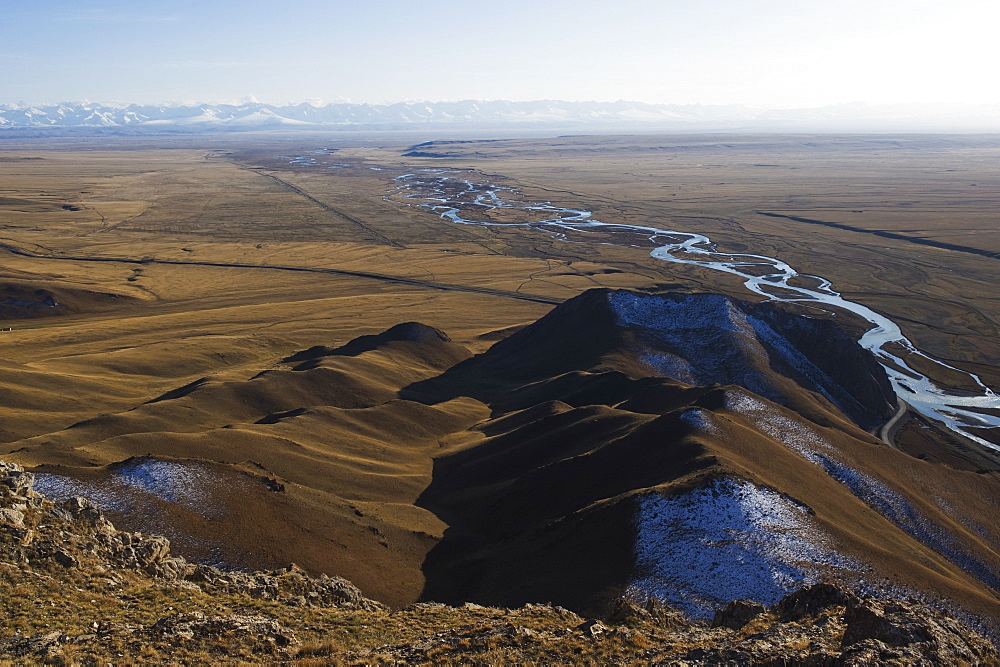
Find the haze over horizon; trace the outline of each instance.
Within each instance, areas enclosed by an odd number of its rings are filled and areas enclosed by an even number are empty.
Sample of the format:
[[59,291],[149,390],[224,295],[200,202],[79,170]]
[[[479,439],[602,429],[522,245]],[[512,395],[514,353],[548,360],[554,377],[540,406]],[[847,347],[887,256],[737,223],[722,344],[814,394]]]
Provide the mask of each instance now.
[[775,0],[692,2],[688,0],[624,0],[613,5],[593,0],[538,2],[514,0],[499,7],[442,0],[420,3],[298,0],[276,9],[272,3],[222,1],[209,4],[183,0],[162,8],[115,1],[78,2],[51,0],[7,11],[0,19],[1,103],[41,104],[85,100],[126,103],[263,101],[268,103],[353,101],[377,104],[397,101],[479,99],[597,101],[631,100],[659,104],[736,104],[775,108],[808,107],[855,102],[874,104],[1000,104],[1000,89],[985,84],[987,68],[994,60],[990,31],[1000,17],[998,6],[980,0],[859,2],[822,3]]

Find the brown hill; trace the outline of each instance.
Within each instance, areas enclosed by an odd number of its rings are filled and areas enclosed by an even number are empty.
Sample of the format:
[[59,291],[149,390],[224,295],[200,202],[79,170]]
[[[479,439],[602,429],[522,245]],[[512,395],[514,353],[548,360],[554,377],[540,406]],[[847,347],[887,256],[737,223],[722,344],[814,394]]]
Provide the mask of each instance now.
[[807,317],[771,303],[753,304],[714,294],[645,294],[623,290],[594,289],[568,301],[532,325],[498,342],[485,354],[451,369],[446,375],[408,388],[415,395],[451,395],[462,390],[491,400],[498,392],[572,371],[616,369],[638,377],[654,375],[689,385],[736,384],[823,422],[833,406],[867,430],[889,419],[896,401],[886,376],[875,360],[861,348],[834,321]]
[[85,312],[89,313],[106,311],[133,304],[139,301],[136,297],[118,293],[96,291],[85,287],[70,285],[49,279],[35,281],[0,278],[0,320],[8,320],[80,313]]
[[[55,503],[33,490],[34,475],[13,464],[0,464],[0,552],[6,594],[0,613],[7,634],[0,638],[0,658],[18,663],[95,664],[112,661],[133,664],[251,662],[370,664],[388,662],[576,663],[587,661],[606,663],[683,661],[692,664],[779,662],[852,664],[873,661],[967,664],[996,662],[996,649],[974,629],[937,609],[909,600],[879,600],[824,583],[796,591],[769,608],[743,599],[718,610],[711,625],[692,621],[656,601],[641,606],[619,598],[602,620],[586,620],[562,607],[534,604],[512,609],[422,603],[394,612],[365,597],[350,582],[333,576],[310,577],[295,565],[269,572],[231,572],[179,558],[163,536],[118,531],[97,506],[82,497]],[[157,467],[146,460],[123,464],[130,475]]]
[[128,410],[8,445],[3,458],[38,467],[40,488],[53,495],[92,495],[127,529],[155,526],[191,558],[236,567],[273,568],[294,560],[308,570],[345,576],[374,598],[398,606],[419,598],[504,604],[549,600],[580,610],[597,609],[622,594],[662,599],[698,617],[739,596],[771,604],[797,586],[832,577],[865,591],[889,585],[953,602],[986,618],[998,616],[998,533],[993,499],[1000,496],[998,476],[960,471],[907,456],[867,433],[889,417],[892,399],[883,371],[835,325],[765,304],[753,306],[714,295],[659,295],[595,289],[571,300],[477,356],[432,328],[411,322],[337,347],[317,347],[292,355],[280,367],[239,383],[205,378]]

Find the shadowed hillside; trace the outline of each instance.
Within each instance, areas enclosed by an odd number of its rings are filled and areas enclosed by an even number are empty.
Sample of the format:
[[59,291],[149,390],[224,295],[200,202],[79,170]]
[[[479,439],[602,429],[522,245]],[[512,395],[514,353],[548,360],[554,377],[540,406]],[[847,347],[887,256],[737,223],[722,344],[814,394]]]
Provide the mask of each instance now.
[[556,663],[588,661],[615,663],[639,659],[656,663],[680,659],[693,664],[717,664],[720,660],[828,662],[835,659],[847,664],[892,659],[954,664],[996,661],[996,649],[978,632],[940,610],[912,600],[880,600],[821,583],[792,593],[770,607],[742,600],[718,610],[710,627],[652,600],[643,606],[620,597],[601,619],[586,619],[558,605],[530,604],[517,609],[423,603],[395,611],[365,597],[349,582],[339,577],[311,577],[295,565],[268,572],[233,572],[190,562],[174,553],[164,537],[118,530],[98,507],[84,497],[55,502],[35,490],[35,476],[14,464],[0,462],[0,551],[6,603],[0,609],[9,636],[0,638],[0,657],[17,663],[98,664],[106,662],[215,664],[221,661],[372,664],[413,662]]
[[277,367],[240,382],[203,378],[136,407],[6,445],[5,459],[36,467],[39,488],[54,498],[88,495],[128,529],[161,531],[191,560],[238,568],[273,568],[294,560],[308,571],[342,575],[374,598],[398,607],[419,599],[513,605],[546,599],[580,611],[598,611],[620,596],[665,602],[699,618],[739,597],[771,605],[797,587],[832,578],[857,591],[911,591],[951,602],[986,619],[996,614],[1000,573],[994,499],[1000,495],[997,473],[966,472],[910,457],[871,434],[892,416],[894,399],[883,370],[832,321],[806,318],[778,305],[745,303],[717,295],[591,290],[476,355],[433,327],[411,322],[337,346],[316,346],[290,355]]

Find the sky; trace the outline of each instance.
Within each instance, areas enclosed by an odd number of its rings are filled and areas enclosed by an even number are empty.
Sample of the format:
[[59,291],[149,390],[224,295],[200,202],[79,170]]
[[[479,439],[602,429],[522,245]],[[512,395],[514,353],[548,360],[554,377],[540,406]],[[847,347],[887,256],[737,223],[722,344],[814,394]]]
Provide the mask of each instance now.
[[267,103],[348,101],[374,103],[476,99],[603,101],[627,100],[668,104],[738,104],[776,108],[807,107],[854,102],[1000,104],[1000,86],[996,85],[1000,51],[995,45],[1000,6],[995,0],[548,0],[270,0],[175,0],[171,1],[35,0],[7,4],[0,15],[0,103],[111,102],[235,102],[252,98]]

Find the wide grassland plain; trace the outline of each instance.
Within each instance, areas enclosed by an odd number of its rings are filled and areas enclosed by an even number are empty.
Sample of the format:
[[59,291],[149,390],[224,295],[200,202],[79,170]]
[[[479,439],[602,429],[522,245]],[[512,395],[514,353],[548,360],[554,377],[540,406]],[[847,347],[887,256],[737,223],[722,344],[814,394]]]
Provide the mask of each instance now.
[[[393,178],[418,168],[460,169],[462,177],[517,188],[517,198],[591,210],[597,220],[704,233],[726,251],[756,253],[784,259],[799,271],[827,277],[842,294],[891,317],[920,348],[951,365],[977,373],[989,386],[1000,387],[1000,297],[996,288],[1000,265],[1000,138],[993,136],[821,136],[741,135],[576,137],[435,142],[411,149],[421,136],[288,134],[165,138],[38,139],[7,142],[0,154],[0,294],[4,375],[0,437],[8,442],[58,430],[101,413],[124,410],[198,378],[245,380],[285,356],[314,345],[332,345],[412,319],[444,329],[458,341],[480,350],[496,338],[487,333],[532,321],[560,301],[594,286],[720,291],[741,298],[751,297],[736,277],[706,269],[654,260],[640,237],[633,248],[562,238],[532,228],[454,225],[393,195]],[[974,449],[940,434],[919,419],[905,420],[896,441],[914,453],[965,467],[983,465]],[[928,367],[944,382],[960,382]]]
[[[426,136],[292,134],[7,141],[0,151],[0,360],[0,457],[25,465],[102,466],[150,452],[179,459],[195,458],[245,471],[283,469],[290,499],[264,503],[230,531],[279,531],[295,519],[300,537],[254,543],[246,567],[273,567],[294,560],[314,571],[337,571],[390,604],[406,604],[421,592],[420,563],[446,526],[437,516],[412,504],[430,482],[433,452],[459,444],[434,439],[490,417],[485,405],[464,398],[426,409],[390,403],[399,387],[430,377],[433,359],[342,365],[387,407],[375,430],[360,426],[348,408],[273,426],[286,417],[265,406],[241,406],[240,397],[253,377],[279,401],[292,355],[315,346],[335,347],[410,320],[437,327],[475,353],[577,294],[594,287],[711,291],[751,299],[737,277],[705,268],[656,260],[640,234],[632,245],[604,244],[600,237],[560,236],[530,227],[462,225],[442,220],[395,190],[394,178],[418,169],[445,169],[469,180],[515,188],[507,197],[592,211],[597,220],[703,233],[724,251],[776,256],[802,272],[824,276],[844,295],[892,318],[919,348],[1000,388],[1000,235],[1000,136],[818,136],[742,135],[577,137],[426,142]],[[996,457],[911,415],[903,420],[893,441],[902,451],[959,469],[997,475]],[[327,451],[337,438],[346,443],[378,442],[379,452]],[[387,546],[385,559],[372,567],[373,550],[351,548],[371,542],[373,533]],[[523,213],[512,210],[476,213],[493,222],[519,222]],[[963,377],[929,365],[926,372],[963,390]],[[276,441],[291,453],[269,463]],[[191,530],[218,531],[192,515]],[[334,547],[316,542],[327,533],[339,536]],[[199,394],[216,396],[212,405],[192,403]],[[316,456],[332,462],[319,476]],[[806,316],[829,316],[803,305]],[[862,326],[839,313],[849,329]],[[288,395],[309,388],[289,384]],[[351,553],[369,554],[353,565]],[[335,363],[323,373],[343,373]]]

